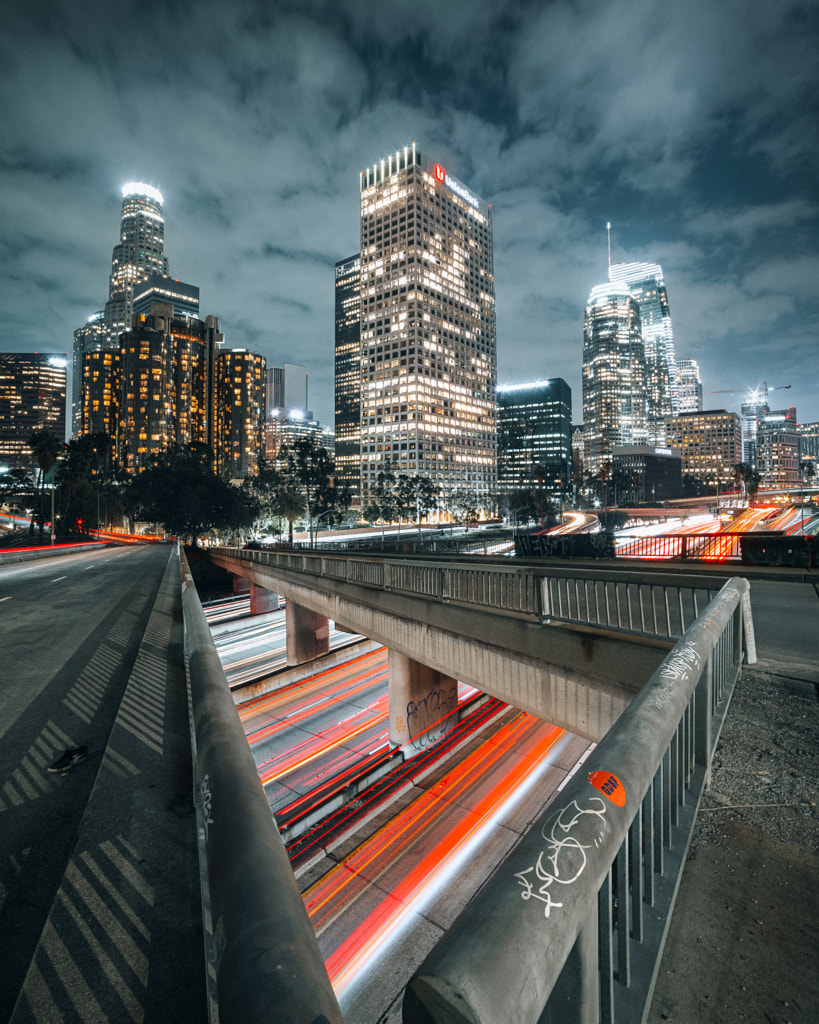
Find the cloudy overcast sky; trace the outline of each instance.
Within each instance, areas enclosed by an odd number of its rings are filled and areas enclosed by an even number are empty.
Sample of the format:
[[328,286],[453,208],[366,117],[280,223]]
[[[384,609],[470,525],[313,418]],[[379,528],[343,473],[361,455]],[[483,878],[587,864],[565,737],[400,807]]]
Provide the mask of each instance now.
[[[118,237],[122,183],[134,179],[155,184],[165,196],[166,248],[172,276],[201,287],[201,313],[221,316],[227,344],[261,352],[271,364],[302,362],[310,371],[310,405],[325,424],[333,418],[333,264],[359,250],[359,170],[411,141],[494,205],[499,382],[563,376],[572,387],[575,423],[582,418],[580,376],[584,306],[591,289],[607,279],[606,221],[612,221],[612,259],[659,261],[667,284],[678,356],[699,361],[705,392],[791,384],[769,395],[773,407],[795,404],[801,422],[819,420],[819,198],[817,194],[817,88],[819,8],[815,0],[525,0],[330,0],[326,2],[132,1],[27,2],[7,10],[0,39],[2,106],[0,348],[11,351],[70,351],[73,331],[106,302],[112,249]],[[706,408],[739,409],[739,393],[706,395]]]

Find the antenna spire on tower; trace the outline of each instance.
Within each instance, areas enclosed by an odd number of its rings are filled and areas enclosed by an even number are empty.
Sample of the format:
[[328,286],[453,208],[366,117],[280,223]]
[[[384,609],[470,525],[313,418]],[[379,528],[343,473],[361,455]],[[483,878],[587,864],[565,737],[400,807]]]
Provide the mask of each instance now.
[[608,258],[609,278],[609,282],[611,282],[611,225],[608,221],[606,227],[607,228],[608,248]]

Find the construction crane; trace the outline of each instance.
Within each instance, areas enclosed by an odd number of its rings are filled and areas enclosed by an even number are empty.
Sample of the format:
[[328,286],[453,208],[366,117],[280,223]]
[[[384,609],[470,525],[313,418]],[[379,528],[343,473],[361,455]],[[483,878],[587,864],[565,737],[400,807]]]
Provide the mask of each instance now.
[[769,387],[765,381],[760,389],[731,389],[711,391],[706,394],[732,394],[743,393],[751,395],[759,394],[763,402],[767,404],[769,390],[782,390],[790,389],[792,385],[773,386]]

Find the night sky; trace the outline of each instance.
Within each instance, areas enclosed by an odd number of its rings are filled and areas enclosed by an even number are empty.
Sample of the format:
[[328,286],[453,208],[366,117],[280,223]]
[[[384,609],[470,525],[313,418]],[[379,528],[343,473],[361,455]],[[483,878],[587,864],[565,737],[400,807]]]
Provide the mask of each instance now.
[[763,383],[793,386],[770,394],[772,408],[796,404],[800,422],[819,420],[819,273],[817,159],[819,8],[815,0],[564,0],[510,3],[482,0],[278,2],[33,2],[7,8],[0,38],[2,106],[0,349],[71,352],[73,331],[105,303],[125,181],[153,183],[165,195],[166,249],[172,276],[201,287],[201,314],[221,317],[227,345],[260,351],[270,363],[301,362],[310,370],[310,406],[328,426],[333,420],[334,262],[359,250],[359,170],[411,142],[493,204],[499,383],[563,376],[572,387],[575,423],[582,419],[581,368],[584,307],[591,288],[607,278],[606,221],[611,221],[613,261],[649,260],[663,265],[678,355],[699,361],[705,392],[735,389],[739,393],[706,395],[705,408],[739,409],[743,389]]

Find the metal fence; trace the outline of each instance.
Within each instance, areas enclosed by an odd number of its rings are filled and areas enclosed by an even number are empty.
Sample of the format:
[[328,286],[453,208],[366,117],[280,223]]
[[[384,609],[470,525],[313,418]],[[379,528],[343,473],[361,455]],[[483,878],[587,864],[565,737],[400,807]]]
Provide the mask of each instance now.
[[313,551],[290,552],[236,549],[220,549],[220,553],[282,570],[307,574],[315,579],[338,580],[384,591],[401,593],[543,623],[556,622],[589,626],[673,640],[681,635],[725,582],[725,577],[681,577],[670,574],[647,574],[605,570],[552,568],[548,564],[530,565],[475,557],[474,561],[367,556]]
[[501,1020],[523,1024],[609,1024],[645,1021],[699,799],[708,779],[710,763],[743,657],[743,638],[749,663],[755,661],[748,582],[731,579],[689,627],[657,671],[552,804],[442,938],[413,977],[404,995],[404,1024],[434,1024],[459,1020],[490,1024]]

